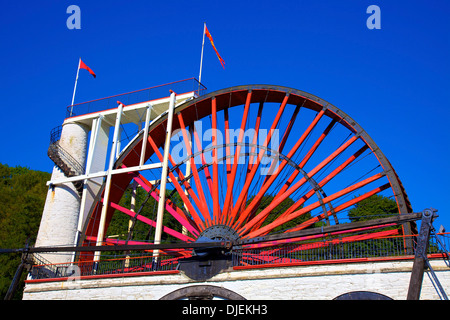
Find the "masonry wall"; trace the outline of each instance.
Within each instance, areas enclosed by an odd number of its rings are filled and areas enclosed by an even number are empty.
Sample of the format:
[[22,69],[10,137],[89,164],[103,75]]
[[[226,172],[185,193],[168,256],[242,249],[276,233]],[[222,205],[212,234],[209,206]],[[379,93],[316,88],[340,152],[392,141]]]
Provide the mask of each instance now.
[[[194,285],[204,284],[222,287],[235,292],[247,299],[252,300],[260,299],[265,300],[331,300],[342,294],[354,291],[369,291],[382,294],[396,300],[402,300],[406,299],[413,261],[408,261],[381,262],[337,264],[237,270],[231,270],[218,275],[205,282],[196,282],[188,278],[181,272],[175,274],[138,276],[115,278],[80,280],[73,282],[62,281],[41,283],[35,282],[27,282],[24,292],[24,300],[39,299],[95,299],[134,300],[145,299],[149,300],[158,299],[178,289]],[[450,270],[443,261],[433,261],[432,266],[446,292],[450,292]],[[439,296],[426,274],[425,274],[421,294],[421,299],[430,300],[438,300]]]
[[[35,246],[65,246],[74,244],[77,227],[80,208],[80,196],[72,183],[66,183],[49,187],[39,229]],[[65,150],[77,161],[83,166],[86,159],[86,151],[88,136],[88,129],[82,125],[74,124],[68,124],[63,126],[61,137],[59,144]],[[68,262],[72,259],[70,255],[61,255],[46,253],[41,255],[52,263],[61,263]],[[66,177],[64,173],[55,165],[50,179],[54,180]]]

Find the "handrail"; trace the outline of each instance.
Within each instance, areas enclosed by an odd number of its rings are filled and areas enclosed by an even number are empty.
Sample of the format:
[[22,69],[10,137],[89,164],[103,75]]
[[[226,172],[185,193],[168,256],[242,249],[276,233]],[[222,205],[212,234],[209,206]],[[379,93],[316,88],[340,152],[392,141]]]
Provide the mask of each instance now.
[[430,238],[436,238],[438,248],[439,250],[443,255],[445,257],[444,260],[447,266],[450,267],[450,253],[448,248],[447,250],[447,247],[444,242],[441,241],[440,237],[446,238],[449,243],[450,241],[450,234],[448,233],[434,233],[434,237],[433,236]]
[[55,143],[60,140],[62,131],[62,125],[61,125],[52,129],[50,133],[50,144],[51,144]]
[[[417,237],[417,235],[408,235],[404,236],[397,236],[383,237],[372,239],[348,241],[348,240],[343,241],[337,238],[328,240],[281,245],[259,248],[242,248],[233,252],[233,266],[263,266],[284,263],[284,264],[307,263],[328,263],[358,259],[379,258],[403,259],[406,257],[414,258],[414,254],[408,253],[405,249],[405,239]],[[445,255],[438,248],[431,238],[428,250],[429,258],[441,258]]]
[[[55,141],[57,142],[51,144],[48,151],[50,158],[54,161],[56,165],[61,166],[51,157],[55,156],[61,160],[68,168],[67,172],[61,168],[67,176],[80,175],[84,174],[84,167],[63,148],[60,146],[59,141]],[[71,170],[72,172],[68,171]]]
[[169,256],[161,256],[158,261],[154,261],[154,257],[151,255],[141,255],[143,256],[126,257],[117,259],[104,259],[97,262],[89,261],[84,261],[72,263],[65,263],[38,265],[33,265],[30,271],[30,277],[32,280],[66,278],[73,275],[73,271],[78,271],[78,276],[86,276],[112,274],[116,274],[118,275],[128,273],[149,272],[170,271],[177,270],[178,262],[178,258]]
[[[52,129],[50,133],[50,145],[48,151],[48,155],[54,162],[65,174],[67,176],[79,175],[84,174],[84,167],[68,152],[64,148],[60,146],[59,142],[61,138],[62,131],[62,127],[61,125]],[[65,168],[60,167],[65,165]],[[62,163],[59,162],[62,161]]]
[[153,100],[167,96],[170,89],[179,94],[189,92],[194,92],[198,96],[206,93],[207,88],[195,78],[190,78],[138,90],[88,101],[67,106],[67,113],[66,117],[68,118],[102,110],[106,110],[117,106],[117,101],[118,99],[126,105],[138,103]]

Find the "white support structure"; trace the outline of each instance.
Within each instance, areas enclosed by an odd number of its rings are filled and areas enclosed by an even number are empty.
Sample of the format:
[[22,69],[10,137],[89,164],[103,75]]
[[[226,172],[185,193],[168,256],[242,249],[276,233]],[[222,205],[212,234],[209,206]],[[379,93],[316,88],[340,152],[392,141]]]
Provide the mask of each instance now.
[[[90,146],[88,151],[87,158],[92,160],[91,169],[82,175],[70,177],[66,177],[62,176],[47,182],[47,186],[55,186],[60,184],[82,180],[88,181],[97,180],[107,176],[108,170],[104,170],[106,159],[106,145],[108,141],[108,133],[109,127],[115,126],[115,120],[117,112],[117,108],[78,116],[66,119],[65,124],[73,123],[82,124],[91,127],[91,140],[94,136],[93,150]],[[123,109],[122,114],[121,124],[134,123],[139,126],[145,115],[145,122],[143,142],[141,155],[144,155],[148,144],[149,127],[151,122],[168,112],[171,97],[167,97],[127,106]],[[112,175],[122,173],[134,171],[141,171],[159,168],[163,165],[159,163],[148,164],[144,164],[145,159],[141,156],[139,166],[109,170]],[[195,92],[190,92],[176,95],[176,101],[177,105],[196,97]],[[94,120],[100,117],[100,122],[97,121],[97,128],[95,127]],[[153,119],[151,116],[153,112]]]
[[[145,163],[145,155],[148,151],[148,141],[149,129],[153,121],[157,121],[168,113],[169,106],[174,107],[196,97],[196,93],[192,91],[141,102],[125,106],[121,103],[118,107],[69,117],[64,121],[60,144],[86,168],[84,174],[68,177],[55,165],[51,180],[47,182],[49,189],[38,236],[37,243],[42,246],[61,245],[76,245],[80,242],[92,209],[105,183],[104,204],[101,210],[101,224],[99,231],[97,244],[101,244],[105,234],[105,222],[112,176],[118,174],[156,169],[162,167],[163,163]],[[115,168],[115,164],[120,154],[119,143],[120,130],[124,125],[135,124],[143,136],[140,162],[131,167],[123,168]],[[74,261],[75,255],[60,255],[46,254],[46,259],[53,263]],[[81,197],[72,183],[83,180],[84,184]],[[115,129],[110,136],[111,128]],[[96,257],[100,256],[97,251]]]
[[[175,103],[176,96],[175,92],[171,91],[167,122],[166,136],[165,141],[163,160],[163,164],[161,177],[161,181],[157,213],[157,218],[156,222],[154,243],[159,244],[161,240],[162,228],[163,217],[165,205],[165,196],[167,176],[168,166],[168,162],[170,142],[172,131],[173,111]],[[154,250],[153,256],[156,260],[160,252],[158,250]]]
[[[195,127],[191,126],[189,128],[189,134],[188,136],[190,140],[189,143],[190,147],[192,151],[193,146],[192,141],[194,132],[194,128]],[[186,166],[185,177],[189,177],[191,173],[191,161],[187,161],[186,164]],[[182,234],[187,235],[187,230],[185,226],[183,226],[182,229]],[[189,209],[187,205],[185,204],[184,203],[184,207],[187,213],[189,213]],[[187,188],[185,188],[185,194],[187,197],[189,196]],[[190,179],[188,179],[188,183],[190,183]]]
[[[80,209],[80,213],[78,217],[78,225],[75,236],[74,243],[75,244],[77,243],[80,235],[86,209],[86,203],[88,188],[87,179],[85,179],[83,189],[83,193],[81,199]],[[91,136],[89,144],[89,150],[93,150],[95,148],[95,144],[97,139],[97,135],[99,130],[99,126],[101,126],[102,118],[100,115],[98,118],[93,119],[92,125]],[[86,166],[85,175],[89,175],[92,166],[93,154],[91,151],[88,155],[86,162]],[[75,259],[75,254],[74,252],[72,260]]]
[[89,180],[101,177],[105,177],[109,174],[113,175],[117,174],[130,172],[135,171],[141,171],[163,167],[161,163],[154,163],[140,166],[136,166],[125,168],[115,169],[104,171],[100,171],[93,173],[87,174],[66,178],[60,178],[49,181],[47,183],[48,186],[63,184],[64,183],[77,181],[82,180]]
[[[118,140],[123,109],[124,105],[120,102],[117,112],[113,138],[108,169],[106,178],[106,182],[104,191],[103,204],[101,214],[100,222],[98,232],[96,245],[98,246],[102,245],[105,231],[106,213],[108,208],[109,198],[109,193],[111,184],[112,172],[114,163],[116,159],[116,154],[118,146]],[[100,251],[95,253],[94,261],[98,261],[100,257]]]
[[119,157],[121,148],[121,137],[122,129],[119,125],[117,140],[116,142],[115,153],[115,157],[114,161]]
[[142,145],[140,161],[139,165],[142,166],[143,166],[145,157],[146,148],[147,144],[150,120],[151,114],[152,106],[150,103],[146,111],[146,117],[144,129],[144,133]]

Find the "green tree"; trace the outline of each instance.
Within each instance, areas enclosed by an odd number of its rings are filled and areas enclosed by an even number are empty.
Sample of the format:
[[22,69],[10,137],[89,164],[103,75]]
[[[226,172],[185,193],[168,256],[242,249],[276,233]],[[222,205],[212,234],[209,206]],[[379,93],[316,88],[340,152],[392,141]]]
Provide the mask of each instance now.
[[351,222],[365,221],[375,219],[382,218],[398,214],[398,210],[396,202],[393,199],[379,195],[374,195],[357,203],[348,213],[348,216]]
[[[50,179],[50,173],[31,170],[23,167],[10,167],[0,163],[0,248],[22,248],[29,239],[31,244],[35,242],[46,198],[47,190],[46,182]],[[8,289],[17,267],[20,262],[20,255],[0,254],[0,296],[4,297]],[[22,294],[24,284],[23,279],[27,275],[23,274],[19,289],[16,294],[15,299],[20,299]]]
[[[381,195],[374,195],[358,203],[348,212],[348,216],[351,222],[365,221],[374,219],[387,218],[387,217],[400,214],[395,200]],[[364,256],[380,256],[395,255],[401,253],[404,248],[404,242],[402,238],[397,238],[382,239],[378,239],[371,243],[367,243],[363,242],[353,245],[352,249],[360,253],[364,251]],[[401,231],[402,227],[400,225],[382,228],[378,228],[366,232],[380,232],[380,231],[397,229]],[[354,253],[351,257],[355,257]]]

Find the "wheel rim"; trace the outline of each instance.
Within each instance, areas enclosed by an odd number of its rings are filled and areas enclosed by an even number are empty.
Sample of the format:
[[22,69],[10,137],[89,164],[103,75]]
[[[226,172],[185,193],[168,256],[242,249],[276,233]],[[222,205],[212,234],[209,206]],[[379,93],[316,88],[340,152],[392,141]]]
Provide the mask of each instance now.
[[[388,160],[367,133],[348,115],[326,101],[304,92],[291,88],[263,85],[252,85],[224,89],[205,95],[176,107],[173,123],[174,132],[169,163],[169,180],[167,188],[171,190],[166,201],[166,213],[179,227],[171,228],[165,225],[163,231],[178,241],[191,242],[203,237],[233,240],[254,238],[277,232],[287,233],[310,227],[321,221],[328,225],[340,223],[352,206],[374,194],[382,194],[395,199],[400,214],[412,212],[407,196],[399,179]],[[134,217],[133,224],[142,223],[153,229],[156,222],[143,214],[144,203],[136,213],[118,204],[133,179],[147,194],[148,199],[158,199],[159,182],[150,183],[151,177],[146,171],[113,175],[106,221],[107,227],[114,214],[124,214]],[[150,125],[146,163],[162,161],[167,114],[163,114]],[[138,166],[143,134],[139,133],[124,150],[115,164],[116,168]],[[83,238],[85,242],[96,241],[102,203],[100,199],[92,207]],[[410,225],[403,225],[404,234],[411,234]],[[125,242],[141,240],[131,238],[132,226]],[[152,173],[157,180],[161,171]]]

